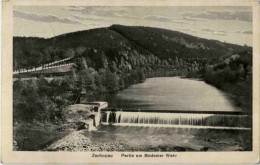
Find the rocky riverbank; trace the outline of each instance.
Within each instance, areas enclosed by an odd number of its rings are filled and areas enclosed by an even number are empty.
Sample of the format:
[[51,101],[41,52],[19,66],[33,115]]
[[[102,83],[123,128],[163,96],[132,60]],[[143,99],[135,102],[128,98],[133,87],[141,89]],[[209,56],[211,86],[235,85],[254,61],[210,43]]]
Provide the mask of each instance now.
[[78,151],[124,151],[125,149],[125,147],[120,143],[113,143],[115,142],[107,143],[95,142],[82,134],[82,131],[73,131],[73,132],[59,140],[55,142],[43,150],[46,151],[69,151],[73,152]]

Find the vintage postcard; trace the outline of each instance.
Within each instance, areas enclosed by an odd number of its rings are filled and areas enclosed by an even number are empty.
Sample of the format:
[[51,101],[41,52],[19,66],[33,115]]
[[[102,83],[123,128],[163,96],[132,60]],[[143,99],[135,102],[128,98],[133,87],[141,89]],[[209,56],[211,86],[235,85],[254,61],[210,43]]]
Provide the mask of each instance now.
[[45,1],[7,0],[2,3],[3,8],[2,33],[2,163],[9,163],[132,163],[216,163],[259,163],[259,82],[260,10],[258,0],[241,1],[237,0],[216,1],[194,0],[190,1],[158,0],[101,0],[71,1],[67,0]]

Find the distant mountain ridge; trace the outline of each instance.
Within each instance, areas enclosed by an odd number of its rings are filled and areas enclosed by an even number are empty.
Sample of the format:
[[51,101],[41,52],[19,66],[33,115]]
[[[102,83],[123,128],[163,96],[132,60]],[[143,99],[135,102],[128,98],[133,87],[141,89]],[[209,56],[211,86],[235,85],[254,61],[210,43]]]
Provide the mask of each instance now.
[[230,54],[231,52],[242,51],[245,49],[243,46],[227,43],[220,42],[220,41],[201,38],[180,32],[163,29],[150,27],[141,27],[135,26],[133,27],[117,25],[113,25],[109,28],[118,32],[122,35],[138,44],[157,55],[162,54],[161,57],[168,57],[177,56],[183,58],[197,57],[206,58],[211,58],[220,57],[224,55]]
[[69,57],[91,50],[99,54],[103,54],[108,58],[108,62],[116,61],[118,66],[121,58],[128,59],[131,53],[134,56],[143,55],[147,56],[152,55],[161,60],[170,60],[177,57],[185,59],[185,58],[194,59],[192,58],[207,59],[218,58],[238,52],[251,49],[252,48],[233,44],[225,43],[215,40],[204,39],[186,34],[180,32],[150,27],[132,26],[113,25],[106,28],[100,28],[64,34],[47,39],[34,37],[14,37],[13,40],[14,46],[13,50],[14,56],[14,68],[30,67],[57,60]]

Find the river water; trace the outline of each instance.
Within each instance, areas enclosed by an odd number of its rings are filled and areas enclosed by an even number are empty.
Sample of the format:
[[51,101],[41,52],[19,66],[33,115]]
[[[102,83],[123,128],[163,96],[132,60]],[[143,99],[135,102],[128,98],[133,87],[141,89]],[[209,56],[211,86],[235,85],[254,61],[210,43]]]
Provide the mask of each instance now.
[[139,109],[162,110],[189,110],[222,111],[236,111],[241,109],[235,106],[225,93],[212,86],[208,84],[203,81],[194,80],[190,79],[185,79],[177,77],[161,77],[157,78],[150,78],[146,79],[144,83],[137,84],[130,87],[126,89],[108,97],[104,100],[108,101],[109,107]]
[[[102,98],[100,96],[100,101],[107,101],[110,108],[135,109],[164,110],[176,110],[219,111],[237,111],[242,110],[229,99],[228,95],[214,87],[202,81],[189,79],[185,79],[177,77],[161,77],[157,78],[147,78],[144,83],[137,84],[119,92]],[[83,133],[90,138],[100,142],[120,142],[130,150],[139,151],[179,151],[183,150],[190,151],[199,151],[204,149],[210,151],[231,151],[244,149],[242,142],[245,136],[250,136],[251,131],[245,130],[231,130],[209,129],[177,128],[168,128],[136,126],[127,126],[101,125],[97,131],[87,132]]]

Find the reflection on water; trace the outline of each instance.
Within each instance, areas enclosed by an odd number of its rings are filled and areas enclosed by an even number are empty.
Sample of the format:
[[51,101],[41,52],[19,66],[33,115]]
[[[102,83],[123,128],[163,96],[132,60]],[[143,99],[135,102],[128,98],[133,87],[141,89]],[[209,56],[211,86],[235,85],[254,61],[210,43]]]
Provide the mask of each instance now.
[[220,111],[233,111],[240,110],[239,108],[234,106],[230,100],[226,97],[225,93],[210,85],[209,85],[202,81],[193,80],[189,79],[184,79],[177,77],[161,77],[159,78],[149,78],[143,83],[137,84],[130,87],[115,94],[103,96],[99,96],[98,98],[93,98],[96,100],[103,100],[108,102],[110,108],[116,108],[146,109],[165,110],[197,110]]

